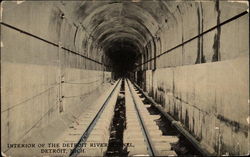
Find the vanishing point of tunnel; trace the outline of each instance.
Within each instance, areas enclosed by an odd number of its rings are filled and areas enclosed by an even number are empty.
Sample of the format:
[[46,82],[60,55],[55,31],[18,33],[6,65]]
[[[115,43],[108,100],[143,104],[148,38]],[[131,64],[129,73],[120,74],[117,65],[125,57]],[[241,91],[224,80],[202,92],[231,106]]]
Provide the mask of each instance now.
[[[217,155],[249,155],[249,10],[249,1],[213,0],[204,1],[200,0],[101,0],[55,1],[26,1],[1,1],[1,122],[1,154],[9,156],[27,156],[38,151],[42,154],[38,145],[58,142],[64,138],[67,129],[72,129],[75,123],[80,123],[79,117],[85,117],[91,114],[88,110],[94,108],[95,101],[103,98],[108,89],[116,85],[115,81],[121,78],[125,78],[136,84],[156,103],[162,108],[162,112],[171,116],[198,144],[203,149]],[[133,93],[132,85],[124,79],[122,85],[126,87],[120,95],[127,91]],[[13,148],[15,144],[35,144],[35,148],[27,148],[27,145],[22,148]],[[126,106],[118,105],[118,111],[125,115]],[[125,93],[121,101],[130,100]],[[117,94],[114,89],[111,93]],[[80,134],[76,130],[74,134]],[[74,142],[73,137],[69,141]]]

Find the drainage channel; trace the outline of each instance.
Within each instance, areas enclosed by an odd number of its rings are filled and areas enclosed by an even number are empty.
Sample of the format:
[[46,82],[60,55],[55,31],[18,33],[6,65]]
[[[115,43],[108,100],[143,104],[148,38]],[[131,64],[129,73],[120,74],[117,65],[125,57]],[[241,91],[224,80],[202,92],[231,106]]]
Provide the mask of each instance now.
[[155,121],[159,128],[162,132],[163,136],[176,136],[179,138],[178,142],[174,143],[171,143],[172,148],[176,153],[178,155],[201,155],[192,145],[183,135],[179,133],[177,129],[176,129],[172,126],[170,121],[163,115],[158,110],[158,109],[151,105],[151,106],[147,108],[151,115],[160,115],[161,117]]
[[174,127],[171,121],[164,115],[163,114],[156,106],[155,108],[155,104],[151,104],[153,103],[149,100],[138,86],[134,84],[136,86],[137,90],[141,94],[141,98],[145,98],[143,101],[144,104],[149,106],[147,109],[151,115],[160,115],[160,118],[155,120],[156,123],[164,136],[169,136],[169,135],[173,136],[177,136],[179,139],[176,143],[172,143],[171,146],[178,156],[182,156],[182,155],[186,156],[199,155],[203,156],[204,154],[195,147],[183,134],[178,131],[176,127]]
[[[126,117],[125,96],[125,81],[126,80],[122,79],[120,91],[118,96],[117,99],[114,110],[114,114],[111,125],[110,129],[110,133],[107,150],[105,154],[105,156],[128,156],[128,152],[124,144],[124,138],[123,140],[124,132],[125,128],[126,130]],[[162,133],[163,137],[166,136],[176,136],[180,139],[176,142],[172,143],[170,143],[173,151],[175,151],[177,155],[201,155],[201,153],[195,149],[189,141],[181,134],[164,115],[146,98],[142,95],[140,95],[141,98],[145,98],[143,102],[147,109],[151,116],[152,115],[159,115],[160,117],[159,119],[155,119],[156,126],[157,124],[159,128],[159,129]],[[136,91],[141,93],[138,89]],[[154,154],[150,154],[153,155],[154,157]]]
[[125,101],[125,97],[124,82],[124,78],[122,81],[120,93],[117,99],[117,100],[114,111],[115,113],[114,115],[110,133],[110,137],[106,154],[106,156],[125,156],[127,155],[127,151],[124,149],[123,144],[123,136],[124,130],[126,127],[126,118]]

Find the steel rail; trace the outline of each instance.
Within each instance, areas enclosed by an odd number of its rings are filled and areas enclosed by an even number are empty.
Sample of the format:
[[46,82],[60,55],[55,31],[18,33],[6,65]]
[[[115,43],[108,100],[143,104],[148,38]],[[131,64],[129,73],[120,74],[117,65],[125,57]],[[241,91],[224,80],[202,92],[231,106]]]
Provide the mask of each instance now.
[[108,103],[110,99],[113,95],[114,91],[117,89],[119,84],[120,84],[121,80],[119,80],[105,101],[102,106],[99,110],[95,117],[94,117],[92,121],[87,128],[75,146],[70,153],[69,157],[76,157],[79,153],[77,152],[81,152],[77,150],[80,150],[82,148],[82,144],[86,142],[91,132],[95,126],[100,117]]
[[143,134],[145,138],[146,143],[148,148],[149,154],[151,156],[157,156],[157,153],[154,146],[151,141],[152,141],[149,134],[149,131],[146,126],[145,123],[144,119],[143,119],[137,106],[138,105],[138,101],[137,103],[134,95],[135,93],[132,92],[132,88],[130,83],[129,83],[127,79],[126,78],[127,85],[128,83],[129,90],[131,94],[134,104],[136,111],[136,113],[140,123],[140,125],[142,129]]
[[180,122],[175,120],[171,115],[164,111],[165,110],[150,97],[149,98],[148,94],[143,91],[137,84],[133,82],[134,86],[141,92],[148,101],[150,101],[151,105],[152,105],[158,109],[161,113],[163,115],[171,122],[172,126],[173,126],[184,136],[185,136],[188,141],[200,152],[202,156],[214,156],[217,154],[214,152],[209,151],[205,146],[204,146],[188,132]]

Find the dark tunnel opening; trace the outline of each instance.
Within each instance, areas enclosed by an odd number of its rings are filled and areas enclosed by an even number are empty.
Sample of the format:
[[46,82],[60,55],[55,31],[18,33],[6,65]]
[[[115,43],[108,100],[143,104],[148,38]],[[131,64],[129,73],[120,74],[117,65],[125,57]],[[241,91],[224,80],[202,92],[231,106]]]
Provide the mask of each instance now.
[[115,79],[123,77],[128,77],[129,73],[133,71],[135,68],[135,67],[139,52],[139,48],[132,42],[134,41],[123,40],[125,39],[120,39],[116,41],[111,43],[110,46],[106,51],[107,56],[110,58],[112,69],[113,74],[114,78]]

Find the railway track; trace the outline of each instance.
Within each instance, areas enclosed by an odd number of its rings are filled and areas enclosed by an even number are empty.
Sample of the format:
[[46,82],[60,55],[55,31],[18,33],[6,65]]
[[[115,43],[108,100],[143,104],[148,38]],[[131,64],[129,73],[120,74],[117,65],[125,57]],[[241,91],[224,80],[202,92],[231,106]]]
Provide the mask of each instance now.
[[115,82],[113,86],[99,98],[97,100],[95,104],[90,106],[82,116],[78,117],[78,121],[73,124],[62,137],[66,137],[61,142],[70,144],[75,143],[70,150],[69,148],[67,155],[72,157],[79,156],[178,156],[172,145],[180,140],[176,135],[165,135],[157,123],[157,120],[161,119],[161,115],[152,114],[148,111],[152,104],[146,102],[144,96],[139,91],[128,79],[122,79]]
[[145,105],[142,100],[143,100],[138,93],[130,81],[126,80],[125,92],[126,96],[127,121],[127,128],[125,131],[125,141],[134,145],[134,147],[128,147],[129,155],[137,155],[160,156],[177,156],[177,154],[173,151],[171,147],[171,143],[174,143],[178,141],[178,138],[175,136],[163,136],[158,126],[155,121],[161,117],[158,115],[151,115],[147,109],[151,105]]
[[99,146],[99,144],[105,144],[108,142],[109,138],[109,133],[110,125],[112,121],[114,110],[114,109],[119,92],[120,92],[121,80],[118,80],[112,88],[114,88],[105,93],[106,94],[101,97],[100,103],[102,104],[100,109],[99,109],[97,113],[96,112],[97,108],[93,108],[90,113],[91,116],[87,116],[87,119],[88,118],[92,119],[90,123],[87,122],[89,122],[86,118],[86,117],[81,117],[82,121],[82,125],[86,128],[84,132],[74,147],[70,152],[69,156],[73,157],[78,156],[103,156],[106,151],[107,146]]

